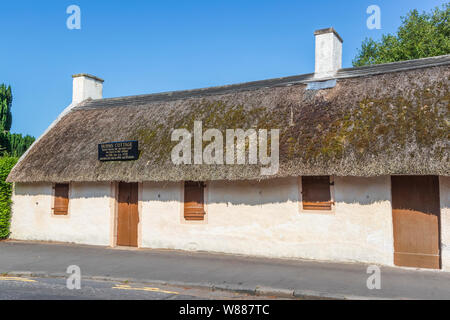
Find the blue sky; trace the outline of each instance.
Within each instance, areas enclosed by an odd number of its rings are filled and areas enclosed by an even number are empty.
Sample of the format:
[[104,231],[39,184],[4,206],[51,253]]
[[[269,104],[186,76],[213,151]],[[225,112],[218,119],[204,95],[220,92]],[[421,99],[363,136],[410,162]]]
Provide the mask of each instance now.
[[[104,78],[104,97],[112,97],[205,87],[314,72],[314,30],[333,26],[344,39],[343,67],[349,67],[362,41],[369,36],[379,39],[383,33],[394,33],[400,24],[400,18],[412,9],[427,10],[445,4],[447,0],[352,0],[338,1],[318,0],[312,1],[292,0],[235,0],[221,1],[209,0],[173,1],[61,0],[2,1],[0,12],[0,25],[2,32],[0,52],[0,83],[11,84],[14,94],[12,131],[39,136],[71,101],[72,91],[72,74],[89,73]],[[382,30],[368,30],[366,8],[374,3],[381,8]],[[73,3],[81,8],[81,30],[68,30],[66,8]]]

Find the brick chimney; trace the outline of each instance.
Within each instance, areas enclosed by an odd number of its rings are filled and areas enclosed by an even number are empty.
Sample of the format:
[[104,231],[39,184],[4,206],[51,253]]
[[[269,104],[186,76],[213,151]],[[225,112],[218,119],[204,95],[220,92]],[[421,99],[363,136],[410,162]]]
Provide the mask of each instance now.
[[89,98],[94,99],[102,99],[103,95],[103,84],[104,80],[94,76],[87,74],[77,74],[72,76],[73,80],[73,98],[72,103],[75,104],[79,103]]
[[314,32],[316,44],[315,47],[315,73],[314,77],[318,79],[323,78],[329,78],[334,76],[338,70],[342,68],[342,46],[343,40],[336,31],[332,28],[318,30]]

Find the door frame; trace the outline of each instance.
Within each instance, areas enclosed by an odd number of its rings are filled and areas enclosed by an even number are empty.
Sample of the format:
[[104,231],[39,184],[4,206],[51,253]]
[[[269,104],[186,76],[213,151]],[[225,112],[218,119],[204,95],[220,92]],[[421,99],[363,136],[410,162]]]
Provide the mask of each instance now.
[[[118,229],[118,222],[119,200],[119,181],[111,182],[111,198],[110,205],[112,209],[111,220],[111,232],[110,247],[115,248],[120,247],[117,245]],[[129,247],[132,248],[142,248],[142,199],[143,183],[139,181],[138,186],[138,215],[139,219],[137,229],[138,227],[137,243],[137,247]]]
[[[442,234],[442,204],[441,189],[442,191],[441,184],[441,176],[431,175],[427,176],[434,176],[438,178],[438,186],[439,206],[438,227],[438,234],[439,256],[439,269],[433,269],[436,270],[442,270],[444,269],[442,257],[443,256],[442,247],[443,249]],[[427,270],[434,270],[432,269],[423,268],[415,267],[407,267],[399,266],[395,265],[395,234],[394,223],[393,206],[392,204],[393,200],[393,196],[392,177],[399,176],[415,176],[413,175],[403,175],[400,174],[396,175],[389,175],[390,197],[391,213],[392,235],[392,265],[399,268],[411,268]]]

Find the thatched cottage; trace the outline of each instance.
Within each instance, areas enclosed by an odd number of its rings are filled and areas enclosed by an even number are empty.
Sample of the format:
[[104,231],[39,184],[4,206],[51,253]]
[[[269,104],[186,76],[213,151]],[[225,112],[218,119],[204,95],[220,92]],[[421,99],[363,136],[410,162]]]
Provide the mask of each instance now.
[[[65,242],[113,247],[124,246],[206,251],[272,257],[300,258],[336,261],[355,261],[388,265],[450,269],[449,87],[450,71],[450,55],[360,68],[341,69],[342,40],[333,28],[316,31],[316,64],[315,73],[269,80],[196,90],[102,99],[103,80],[84,74],[74,76],[73,102],[19,161],[7,179],[14,184],[11,237],[15,239]],[[171,136],[175,129],[183,128],[191,133],[196,122],[202,122],[203,130],[214,129],[224,133],[230,129],[279,129],[279,166],[274,175],[261,175],[262,164],[215,163],[174,164],[170,154],[177,143]],[[102,158],[99,153],[118,146],[126,148],[138,145],[138,154],[129,158]]]

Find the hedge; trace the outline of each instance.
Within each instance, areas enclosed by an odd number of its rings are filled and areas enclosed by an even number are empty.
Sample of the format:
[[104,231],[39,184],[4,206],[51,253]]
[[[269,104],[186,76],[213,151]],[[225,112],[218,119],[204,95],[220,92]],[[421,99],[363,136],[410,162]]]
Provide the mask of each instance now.
[[9,173],[16,163],[18,159],[11,157],[4,157],[0,159],[0,240],[8,238],[10,233],[11,204],[12,184],[10,183],[6,183],[5,181]]

